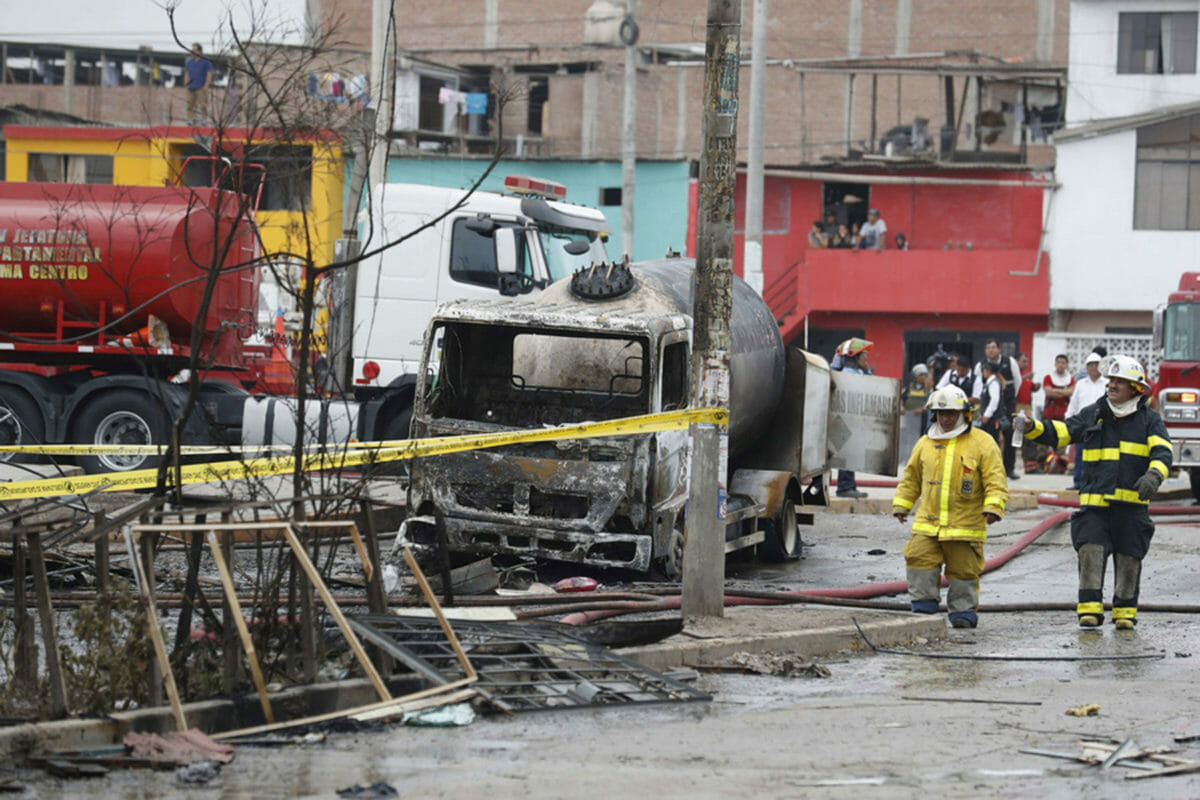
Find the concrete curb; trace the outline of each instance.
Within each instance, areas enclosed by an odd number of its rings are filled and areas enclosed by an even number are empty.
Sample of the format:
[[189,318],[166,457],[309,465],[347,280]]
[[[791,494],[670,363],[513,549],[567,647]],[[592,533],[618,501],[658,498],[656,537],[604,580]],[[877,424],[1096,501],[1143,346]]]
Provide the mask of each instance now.
[[[845,650],[867,650],[868,646],[853,623],[855,618],[874,645],[883,646],[911,643],[917,639],[936,640],[946,638],[947,624],[944,615],[913,615],[901,612],[859,611],[851,612],[843,610],[830,614],[823,614],[813,627],[803,627],[798,619],[781,625],[780,629],[743,634],[719,631],[730,626],[723,623],[708,633],[703,625],[691,626],[682,633],[657,644],[621,650],[621,655],[651,669],[662,670],[683,666],[699,667],[720,665],[736,653],[789,653],[808,659],[818,659]],[[785,609],[753,609],[758,618]],[[805,608],[791,606],[792,611]]]

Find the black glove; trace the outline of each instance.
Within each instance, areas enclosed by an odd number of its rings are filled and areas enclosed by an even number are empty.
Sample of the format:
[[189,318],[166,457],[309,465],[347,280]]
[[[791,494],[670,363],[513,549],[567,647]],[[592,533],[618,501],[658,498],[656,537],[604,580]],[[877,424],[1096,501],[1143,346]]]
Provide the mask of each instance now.
[[1156,470],[1150,469],[1134,483],[1134,488],[1138,494],[1139,499],[1146,501],[1150,500],[1156,493],[1163,479],[1160,473]]

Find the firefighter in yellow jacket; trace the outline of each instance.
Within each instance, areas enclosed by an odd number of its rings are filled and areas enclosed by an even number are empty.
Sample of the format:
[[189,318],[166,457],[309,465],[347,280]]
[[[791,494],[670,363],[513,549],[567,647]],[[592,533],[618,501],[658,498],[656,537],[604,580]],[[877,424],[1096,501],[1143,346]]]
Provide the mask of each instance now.
[[893,501],[892,513],[904,524],[917,503],[911,537],[904,550],[912,612],[933,614],[939,611],[940,582],[943,563],[948,584],[947,603],[950,623],[956,628],[974,628],[977,624],[979,578],[985,563],[983,549],[987,526],[1002,518],[1008,498],[1007,480],[1000,451],[993,437],[970,425],[970,404],[965,392],[952,384],[932,392],[926,406],[934,415],[934,422],[914,447]]

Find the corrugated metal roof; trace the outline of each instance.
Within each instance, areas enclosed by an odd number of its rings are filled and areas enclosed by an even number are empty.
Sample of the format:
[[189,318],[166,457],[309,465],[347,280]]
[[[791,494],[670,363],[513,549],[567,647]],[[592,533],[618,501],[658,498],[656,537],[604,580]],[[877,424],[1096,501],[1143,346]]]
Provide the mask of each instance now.
[[1055,144],[1061,144],[1076,140],[1096,137],[1141,127],[1147,125],[1171,120],[1200,112],[1200,102],[1194,101],[1187,103],[1165,106],[1147,112],[1092,121],[1058,131],[1054,136]]

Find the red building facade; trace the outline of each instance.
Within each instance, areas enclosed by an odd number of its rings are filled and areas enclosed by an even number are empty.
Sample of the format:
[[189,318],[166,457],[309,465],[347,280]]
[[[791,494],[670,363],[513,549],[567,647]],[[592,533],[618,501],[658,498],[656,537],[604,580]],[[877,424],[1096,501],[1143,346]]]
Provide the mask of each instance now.
[[[770,171],[764,182],[763,294],[779,321],[784,340],[830,358],[838,341],[860,335],[875,342],[871,360],[878,374],[899,377],[939,347],[979,360],[985,339],[996,337],[1009,353],[1031,350],[1033,334],[1047,329],[1049,301],[1048,257],[1041,248],[1045,180],[1039,176],[1015,169],[935,169],[869,172],[859,168],[852,172]],[[809,248],[808,231],[828,211],[847,222],[864,219],[868,208],[878,208],[889,230],[884,252]],[[734,247],[735,271],[742,275],[745,174],[738,174]],[[695,242],[697,185],[692,182],[688,242]],[[895,234],[904,233],[911,249],[901,252],[895,247]]]

